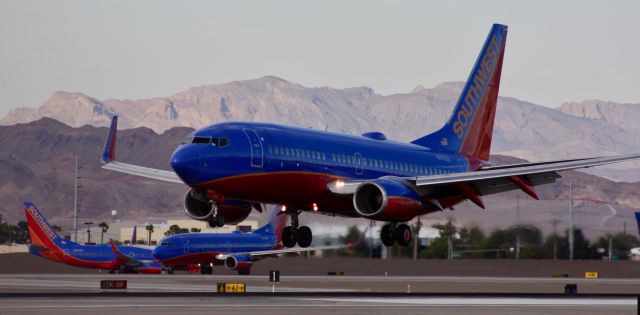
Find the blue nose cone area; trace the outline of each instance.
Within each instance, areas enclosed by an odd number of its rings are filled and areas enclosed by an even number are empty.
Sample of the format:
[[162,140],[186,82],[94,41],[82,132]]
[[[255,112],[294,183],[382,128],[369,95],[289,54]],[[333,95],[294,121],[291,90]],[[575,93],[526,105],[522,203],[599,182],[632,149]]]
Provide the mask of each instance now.
[[164,248],[163,247],[165,246],[158,246],[152,250],[152,255],[155,259],[162,260],[166,258],[165,256],[166,256]]
[[172,167],[178,176],[187,184],[194,183],[197,181],[196,177],[198,174],[197,170],[200,165],[200,156],[199,152],[197,148],[191,145],[186,145],[180,147],[175,150],[171,157],[170,163]]

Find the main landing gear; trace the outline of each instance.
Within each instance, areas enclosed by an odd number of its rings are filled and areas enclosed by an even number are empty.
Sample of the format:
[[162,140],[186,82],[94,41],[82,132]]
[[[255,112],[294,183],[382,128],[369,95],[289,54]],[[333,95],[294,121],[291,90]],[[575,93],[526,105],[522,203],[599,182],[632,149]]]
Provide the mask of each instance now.
[[200,264],[200,273],[204,275],[205,274],[213,274],[213,265],[209,263],[203,263],[205,262],[201,263]]
[[381,230],[381,235],[380,235],[382,243],[386,246],[393,246],[395,242],[402,246],[406,246],[410,244],[412,239],[412,232],[410,227],[406,224],[401,224],[391,223],[383,226]]
[[312,232],[310,228],[306,226],[299,226],[298,216],[301,212],[301,210],[293,210],[285,213],[291,216],[291,225],[284,228],[282,232],[282,242],[285,247],[294,247],[297,243],[300,247],[305,248],[311,245],[312,239]]
[[218,208],[217,204],[213,201],[209,201],[209,205],[211,208],[211,214],[207,219],[208,225],[213,228],[214,227],[220,227],[224,226],[225,222],[224,217],[218,210]]

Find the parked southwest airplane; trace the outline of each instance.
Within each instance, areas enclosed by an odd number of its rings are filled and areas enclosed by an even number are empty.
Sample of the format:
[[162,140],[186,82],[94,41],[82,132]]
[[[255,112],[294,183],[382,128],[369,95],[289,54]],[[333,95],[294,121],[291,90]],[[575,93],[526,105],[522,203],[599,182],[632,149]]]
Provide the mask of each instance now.
[[298,214],[305,211],[390,222],[381,228],[381,240],[387,247],[397,242],[402,245],[409,245],[412,235],[409,226],[403,223],[417,216],[450,208],[467,199],[484,209],[481,196],[518,189],[537,199],[534,186],[554,182],[559,176],[558,171],[595,166],[640,158],[640,154],[620,156],[575,159],[496,166],[489,162],[492,135],[508,26],[493,25],[450,118],[441,129],[408,143],[389,140],[381,132],[371,132],[356,136],[266,123],[232,122],[214,124],[195,131],[188,135],[171,156],[170,162],[174,172],[141,167],[114,161],[117,117],[113,119],[105,144],[102,157],[103,168],[171,182],[184,183],[191,187],[184,199],[185,212],[193,219],[207,220],[211,226],[243,220],[254,207],[259,210],[259,203],[282,204],[285,212],[291,216],[292,224],[283,230],[283,244],[289,248],[298,243],[303,248],[311,244],[312,234],[308,227],[299,225]]
[[310,248],[296,248],[284,249],[281,240],[282,232],[286,225],[288,217],[276,207],[272,212],[269,222],[251,233],[245,233],[238,231],[230,233],[193,233],[179,234],[166,237],[161,242],[153,251],[153,256],[172,272],[174,267],[199,264],[201,274],[212,274],[214,265],[223,265],[230,270],[237,270],[240,275],[248,275],[254,262],[269,257],[277,257],[278,254],[295,253],[314,250],[337,249],[343,247],[350,247],[350,245],[340,246],[326,246]]
[[83,245],[62,238],[56,233],[33,203],[25,201],[24,206],[31,242],[29,246],[29,252],[37,256],[53,261],[73,266],[108,270],[112,271],[151,274],[161,274],[162,266],[152,255],[152,250],[147,248],[131,246],[116,247],[115,244]]

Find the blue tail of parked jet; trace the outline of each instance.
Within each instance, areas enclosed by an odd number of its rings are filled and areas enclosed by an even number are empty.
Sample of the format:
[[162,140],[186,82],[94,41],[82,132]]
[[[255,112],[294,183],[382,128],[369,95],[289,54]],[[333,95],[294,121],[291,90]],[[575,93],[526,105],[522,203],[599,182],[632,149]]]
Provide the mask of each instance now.
[[635,217],[637,222],[639,235],[640,235],[640,212],[635,212]]
[[412,143],[434,149],[439,149],[456,152],[468,156],[488,161],[491,143],[504,51],[507,33],[507,25],[494,24],[466,83],[451,117],[448,121],[440,130],[412,142]]

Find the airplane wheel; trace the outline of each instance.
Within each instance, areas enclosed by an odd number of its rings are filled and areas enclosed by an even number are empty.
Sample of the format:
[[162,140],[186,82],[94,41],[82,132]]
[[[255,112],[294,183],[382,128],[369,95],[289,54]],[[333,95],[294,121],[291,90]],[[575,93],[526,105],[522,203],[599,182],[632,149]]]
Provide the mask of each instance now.
[[221,227],[224,226],[225,222],[225,220],[223,216],[219,214],[220,215],[214,216],[209,216],[209,218],[207,220],[209,227],[213,228],[217,227]]
[[218,227],[223,227],[225,224],[225,220],[223,215],[219,214],[216,216],[215,217],[215,222]]
[[395,239],[392,227],[390,224],[387,224],[382,227],[380,236],[382,244],[388,247],[394,245],[395,241]]
[[284,246],[289,248],[294,247],[296,243],[295,232],[293,228],[294,227],[288,226],[283,229],[282,234],[282,242]]
[[238,269],[238,274],[241,275],[250,275],[250,269],[248,268],[244,268],[246,269]]
[[412,232],[409,226],[405,224],[401,224],[396,227],[395,234],[396,240],[400,246],[406,246],[410,244],[412,239]]
[[298,245],[303,248],[309,247],[312,241],[312,232],[310,228],[306,226],[302,226],[300,227],[299,227],[296,233],[296,237]]

